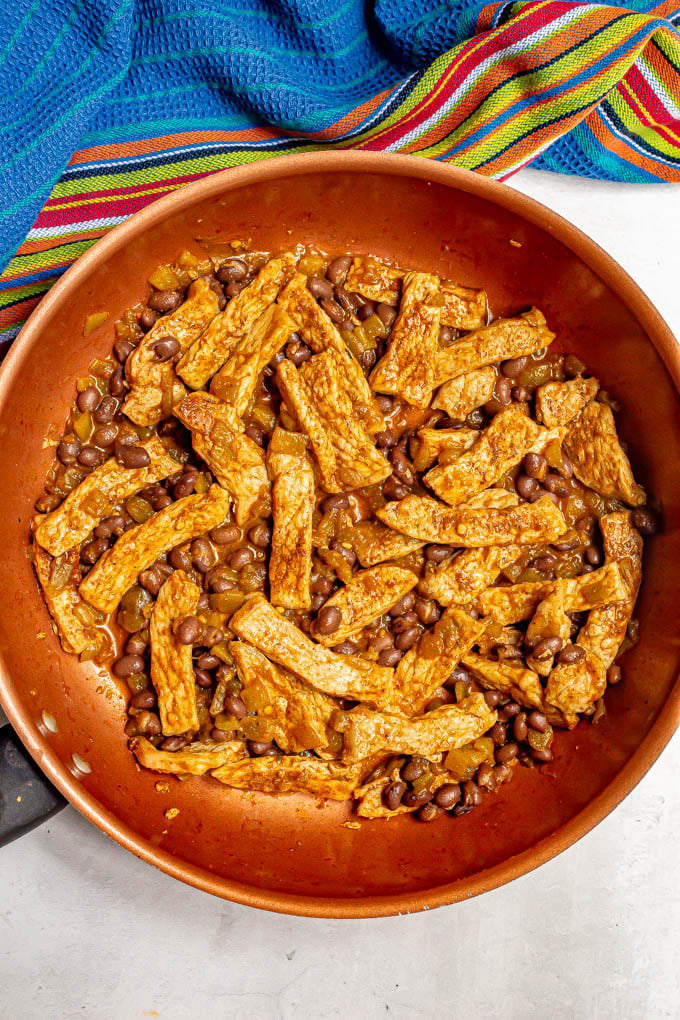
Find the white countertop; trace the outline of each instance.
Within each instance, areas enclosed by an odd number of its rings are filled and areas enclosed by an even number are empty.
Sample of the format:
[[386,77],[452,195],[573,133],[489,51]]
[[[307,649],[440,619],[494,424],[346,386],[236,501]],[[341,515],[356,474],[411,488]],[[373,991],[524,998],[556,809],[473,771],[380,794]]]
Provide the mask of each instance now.
[[[630,1020],[680,1017],[680,784],[680,738],[676,737],[656,765],[622,805],[582,841],[538,871],[476,900],[407,917],[357,921],[329,921],[279,916],[224,902],[179,884],[122,850],[69,807],[52,821],[0,851],[0,1017],[6,1020],[88,1018],[261,1018],[437,1018],[550,1020]],[[511,184],[560,212],[596,240],[633,275],[680,337],[680,187],[603,184],[524,170]]]

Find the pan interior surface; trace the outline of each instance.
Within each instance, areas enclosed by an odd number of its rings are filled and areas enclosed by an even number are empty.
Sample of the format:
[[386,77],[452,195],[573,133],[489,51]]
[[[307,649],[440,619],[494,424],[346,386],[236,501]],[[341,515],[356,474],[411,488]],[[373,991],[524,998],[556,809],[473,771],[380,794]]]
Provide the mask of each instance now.
[[[292,912],[331,914],[388,913],[459,898],[506,880],[533,867],[530,850],[548,839],[548,856],[572,842],[564,830],[586,808],[594,812],[586,828],[605,814],[652,762],[660,748],[641,748],[672,690],[680,660],[676,565],[680,560],[680,459],[672,454],[680,438],[680,409],[671,373],[652,343],[630,296],[638,293],[622,272],[617,278],[608,259],[597,270],[577,250],[586,241],[574,228],[574,249],[557,237],[547,212],[543,226],[493,200],[495,194],[514,194],[487,181],[464,190],[466,176],[448,172],[455,186],[389,168],[396,164],[382,158],[366,167],[339,162],[337,170],[323,169],[324,160],[307,160],[309,168],[287,173],[282,159],[249,181],[246,173],[211,190],[189,189],[158,222],[151,218],[75,270],[8,360],[0,393],[0,537],[4,611],[0,616],[2,686],[10,717],[39,761],[81,809],[129,847],[179,877],[224,896]],[[243,239],[251,248],[278,251],[300,242],[330,251],[371,253],[487,291],[494,316],[516,313],[534,304],[543,311],[562,348],[577,355],[623,407],[617,419],[637,477],[664,509],[664,532],[646,544],[645,573],[638,607],[641,641],[623,660],[624,683],[608,692],[604,719],[556,736],[554,765],[548,772],[516,768],[513,781],[467,816],[423,826],[409,816],[357,824],[349,806],[292,795],[277,798],[228,790],[209,779],[178,780],[139,769],[125,744],[125,696],[111,676],[62,653],[37,590],[26,548],[30,520],[53,449],[46,440],[63,422],[78,379],[93,358],[110,351],[113,322],[128,308],[144,300],[151,271],[186,248],[200,253],[197,238]],[[107,310],[108,323],[86,338],[82,329],[88,313]],[[634,777],[617,790],[615,779],[637,752]],[[73,753],[88,762],[89,773],[73,765]],[[519,197],[504,200],[523,210]]]

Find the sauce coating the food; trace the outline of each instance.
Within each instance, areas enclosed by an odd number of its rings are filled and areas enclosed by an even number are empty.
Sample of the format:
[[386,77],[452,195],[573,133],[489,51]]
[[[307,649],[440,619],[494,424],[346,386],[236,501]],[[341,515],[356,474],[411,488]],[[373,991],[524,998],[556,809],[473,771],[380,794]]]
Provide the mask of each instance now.
[[95,359],[77,383],[77,393],[37,505],[32,537],[38,581],[64,650],[107,667],[129,692],[127,736],[142,767],[273,795],[294,792],[353,802],[362,819],[412,813],[421,821],[466,814],[513,777],[517,765],[541,769],[553,760],[554,729],[602,717],[606,688],[623,680],[617,659],[637,638],[634,608],[642,576],[642,542],[658,525],[616,432],[615,403],[575,356],[553,352],[550,325],[535,307],[493,320],[483,291],[356,253],[332,256],[304,247],[271,256],[234,243],[232,256],[187,253],[152,273],[149,297],[117,321],[111,355]]

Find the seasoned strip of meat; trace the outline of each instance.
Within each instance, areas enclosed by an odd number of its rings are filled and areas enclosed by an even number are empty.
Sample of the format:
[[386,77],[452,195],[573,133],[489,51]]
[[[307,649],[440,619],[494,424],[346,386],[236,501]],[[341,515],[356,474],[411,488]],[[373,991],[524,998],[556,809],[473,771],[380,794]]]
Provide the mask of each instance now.
[[600,522],[603,538],[606,563],[604,570],[616,568],[621,578],[623,591],[620,599],[592,609],[579,635],[578,643],[598,656],[607,670],[614,662],[620,646],[625,636],[627,628],[637,597],[641,580],[642,547],[643,543],[639,533],[633,526],[629,512],[616,512],[602,517]]
[[474,331],[437,353],[434,383],[435,388],[448,380],[483,366],[533,353],[551,343],[555,335],[547,328],[544,316],[538,309],[534,308],[516,318],[498,319],[489,325]]
[[99,647],[103,636],[96,628],[97,612],[86,604],[78,593],[77,586],[80,581],[78,549],[72,549],[54,559],[42,548],[34,542],[33,551],[33,561],[36,573],[44,598],[62,647],[66,652],[79,655],[87,649]]
[[201,391],[189,394],[175,410],[176,417],[191,431],[194,450],[209,466],[219,482],[229,493],[233,499],[236,522],[241,525],[258,516],[267,516],[271,505],[270,485],[265,465],[264,452],[252,438],[244,434],[242,422],[237,418],[232,408],[212,395]]
[[441,324],[462,330],[470,331],[483,327],[487,321],[487,297],[484,291],[459,286],[446,281],[441,284],[440,294],[443,302],[441,310]]
[[497,375],[495,369],[490,366],[485,366],[459,376],[442,385],[432,402],[432,407],[444,410],[451,419],[461,422],[472,411],[491,400]]
[[254,595],[231,617],[230,627],[237,636],[258,648],[274,661],[288,669],[315,689],[331,695],[370,703],[379,706],[389,699],[394,673],[391,668],[376,665],[357,656],[335,653],[313,642],[298,628],[274,609],[262,595]]
[[228,492],[214,484],[205,494],[189,496],[178,500],[122,535],[113,547],[104,553],[80,585],[80,594],[88,603],[104,612],[113,612],[122,596],[134,583],[141,572],[151,566],[161,554],[198,536],[224,522],[229,513],[230,502]]
[[198,730],[199,724],[192,656],[192,646],[178,641],[173,631],[173,624],[184,617],[195,614],[201,590],[182,570],[176,570],[166,580],[160,590],[150,619],[151,677],[157,692],[159,715],[164,736],[177,735]]
[[[313,689],[295,677],[287,670],[269,661],[258,649],[242,641],[230,642],[229,648],[243,686],[243,697],[249,707],[252,699],[258,706],[257,713],[271,725],[271,738],[285,752],[300,752],[304,750],[325,748],[329,742],[328,727],[332,714],[337,708],[337,702],[328,696]],[[261,715],[259,708],[261,703],[266,704]]]
[[348,395],[354,414],[371,434],[383,430],[385,426],[384,419],[378,408],[367,380],[360,365],[347,348],[338,330],[328,315],[318,304],[307,288],[307,277],[297,272],[279,298],[279,304],[288,313],[295,323],[295,329],[305,344],[317,355],[331,350],[335,354],[343,389]]
[[308,436],[315,458],[321,485],[328,492],[342,492],[342,484],[339,479],[338,461],[328,426],[317,409],[307,385],[297,369],[290,361],[283,360],[277,368],[277,383],[282,397],[288,409],[302,431]]
[[244,415],[257,386],[262,370],[281,349],[295,330],[295,323],[279,305],[273,305],[265,310],[253,324],[245,335],[238,340],[222,368],[212,377],[210,392],[232,407],[239,418]]
[[181,465],[169,455],[159,439],[154,436],[139,445],[149,453],[151,464],[144,468],[124,468],[113,457],[94,470],[75,487],[57,509],[39,519],[35,532],[35,540],[55,557],[82,543],[103,518],[112,513],[114,507],[141,489],[176,473]]
[[534,503],[499,509],[471,509],[464,507],[452,508],[429,498],[411,495],[397,502],[390,502],[376,511],[375,516],[391,528],[429,543],[441,543],[461,547],[475,548],[492,545],[529,544],[554,541],[567,530],[562,513],[546,496]]
[[604,693],[607,685],[606,670],[602,661],[594,652],[587,650],[584,658],[573,664],[558,664],[550,673],[545,691],[546,702],[568,717],[587,711]]
[[608,405],[592,400],[574,422],[568,432],[563,445],[573,465],[574,474],[581,482],[603,496],[619,500],[633,506],[640,506],[646,502],[645,490],[635,482],[629,460],[620,444],[612,411]]
[[374,484],[384,480],[391,472],[391,466],[375,445],[353,409],[351,394],[347,387],[336,356],[329,350],[313,357],[303,364],[300,374],[322,419],[325,423],[336,453],[339,479],[344,488],[354,488]]
[[567,614],[566,607],[568,595],[568,588],[566,579],[557,579],[548,594],[537,606],[526,632],[526,645],[533,650],[526,655],[527,665],[542,677],[549,677],[553,664],[555,654],[535,647],[546,638],[559,638],[563,644],[569,640],[571,629],[571,619]]
[[173,312],[160,318],[128,358],[126,364],[126,376],[131,387],[123,406],[123,411],[132,421],[145,426],[154,425],[172,412],[173,406],[181,400],[186,390],[169,362],[160,362],[154,350],[156,342],[169,338],[176,339],[182,352],[188,350],[216,317],[218,310],[218,298],[206,279],[200,277],[189,286],[186,300]]
[[510,469],[519,463],[539,437],[541,429],[517,404],[512,404],[497,414],[490,425],[483,431],[477,443],[451,463],[431,469],[424,477],[425,483],[433,489],[438,496],[454,507],[495,482]]
[[[531,618],[539,604],[551,594],[557,582],[553,581],[540,581],[488,588],[477,598],[477,607],[484,616],[490,616],[495,622],[505,625]],[[610,562],[600,569],[574,578],[564,579],[563,589],[566,612],[577,612],[589,610],[595,607],[620,602],[626,598],[626,589],[618,563]]]
[[429,406],[433,387],[435,357],[437,353],[441,306],[436,304],[438,292],[438,279],[434,276],[422,273],[406,273],[403,283],[403,293],[399,313],[393,326],[387,351],[374,368],[369,380],[373,389],[384,393],[400,395],[409,403],[422,408]]
[[452,605],[466,605],[470,603],[493,583],[505,567],[515,562],[522,555],[523,549],[520,545],[511,544],[506,546],[494,546],[465,550],[452,559],[440,564],[428,564],[424,577],[419,586],[422,592],[445,606]]
[[222,766],[211,773],[217,780],[229,787],[271,794],[277,794],[301,792],[333,800],[346,800],[351,798],[354,790],[361,780],[362,764],[358,763],[350,766],[334,761],[326,761],[311,757],[283,756],[249,758]]
[[367,299],[392,305],[398,305],[401,292],[401,283],[404,275],[402,271],[377,259],[370,256],[354,257],[352,264],[345,281],[345,287],[348,291],[358,293]]
[[393,711],[409,716],[422,713],[436,689],[446,682],[464,654],[470,650],[485,630],[486,624],[458,609],[450,608],[442,616],[433,629],[422,634],[417,644],[408,651],[396,666],[392,705]]
[[520,501],[519,497],[516,492],[512,492],[503,488],[496,488],[492,487],[484,490],[472,496],[459,506],[470,509],[481,508],[501,509],[509,507],[515,507],[519,505]]
[[[354,258],[345,282],[345,289],[358,293],[371,300],[397,306],[399,300],[404,272],[377,259],[369,256]],[[486,323],[487,309],[486,294],[482,291],[459,286],[447,281],[440,283],[441,307],[441,324],[464,330],[471,330],[482,326]]]
[[336,608],[341,614],[340,625],[330,634],[324,634],[313,627],[312,634],[319,643],[328,646],[339,644],[347,638],[359,632],[368,624],[389,610],[416,585],[418,578],[415,572],[390,564],[370,568],[354,574],[350,581],[332,595],[324,604],[324,608]]
[[444,705],[422,716],[411,718],[372,710],[361,704],[345,715],[343,761],[347,763],[362,761],[370,756],[389,753],[418,755],[427,758],[438,753],[460,747],[484,734],[497,720],[496,712],[490,709],[481,694],[473,694],[454,705]]
[[142,767],[167,774],[200,776],[218,767],[237,760],[247,755],[245,741],[240,738],[220,743],[204,742],[191,743],[177,751],[171,752],[158,749],[146,738],[139,736],[131,738],[129,746]]
[[276,427],[267,451],[267,467],[272,486],[273,526],[269,571],[270,597],[272,604],[291,609],[309,609],[311,605],[310,579],[312,563],[312,523],[315,500],[315,482],[313,470],[306,453],[305,437]]
[[364,567],[370,567],[382,562],[400,558],[420,549],[424,543],[400,534],[377,521],[371,520],[361,520],[351,530],[351,542],[360,564]]
[[180,360],[177,366],[177,373],[191,389],[200,389],[221,367],[235,348],[266,309],[275,302],[281,290],[293,274],[297,258],[294,253],[288,252],[266,263],[252,282],[230,301],[224,310],[216,317],[197,343],[192,346]]
[[480,434],[478,430],[465,428],[455,429],[438,429],[422,427],[411,442],[411,449],[414,466],[417,471],[424,471],[439,458],[441,463],[449,462],[473,446],[479,438]]
[[486,689],[500,691],[526,707],[541,709],[543,705],[543,689],[536,673],[519,665],[490,659],[470,651],[462,657],[463,664],[480,686]]
[[377,483],[385,479],[391,472],[391,466],[373,443],[365,429],[353,414],[349,394],[343,387],[343,379],[333,352],[329,351],[309,359],[299,371],[288,361],[282,361],[278,367],[277,378],[282,397],[301,429],[308,435],[318,467],[322,486],[328,491],[335,492]]
[[548,428],[553,428],[565,425],[580,413],[586,404],[594,398],[599,388],[599,384],[596,378],[584,378],[580,376],[564,382],[554,381],[538,387],[535,394],[537,419]]

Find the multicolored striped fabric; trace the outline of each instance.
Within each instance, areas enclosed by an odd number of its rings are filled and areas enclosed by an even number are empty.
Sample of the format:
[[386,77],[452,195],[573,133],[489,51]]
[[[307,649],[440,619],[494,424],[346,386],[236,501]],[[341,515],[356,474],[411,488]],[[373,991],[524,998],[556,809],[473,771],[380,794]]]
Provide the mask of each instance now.
[[134,0],[29,0],[2,7],[0,39],[5,40],[0,63],[0,194],[0,341],[10,341],[50,285],[104,232],[153,200],[206,174],[282,153],[347,147],[414,154],[447,161],[503,180],[525,165],[614,181],[680,181],[680,5],[670,0],[655,5],[637,0],[625,5],[548,0],[484,5],[466,0],[212,0]]

